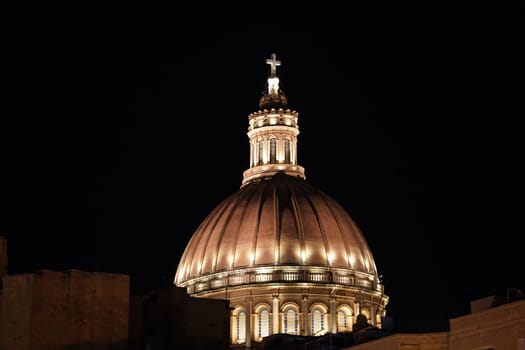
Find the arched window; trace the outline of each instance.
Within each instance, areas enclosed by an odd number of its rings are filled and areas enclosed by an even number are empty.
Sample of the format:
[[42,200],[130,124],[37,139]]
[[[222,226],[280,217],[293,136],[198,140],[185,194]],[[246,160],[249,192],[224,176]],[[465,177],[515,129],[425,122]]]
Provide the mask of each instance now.
[[337,331],[339,332],[350,331],[352,328],[352,311],[348,306],[344,306],[340,308],[339,308],[337,312]]
[[258,337],[261,338],[265,337],[269,335],[270,335],[271,325],[271,320],[270,313],[268,308],[262,308],[258,315]]
[[298,334],[298,315],[297,311],[293,308],[289,307],[284,310],[284,333],[289,334]]
[[262,165],[263,163],[263,140],[260,140],[258,144],[258,165]]
[[276,162],[276,140],[275,138],[271,138],[270,141],[270,162],[271,164],[275,164]]
[[338,329],[346,329],[347,325],[347,319],[345,311],[341,309],[341,310],[338,311],[338,317],[337,319]]
[[250,152],[251,150],[251,166],[256,166],[257,164],[257,149],[256,144],[251,143],[250,148],[251,146]]
[[236,329],[237,333],[237,342],[240,343],[244,343],[246,339],[246,313],[243,309],[243,311],[238,312]]
[[289,164],[290,162],[290,141],[289,139],[285,139],[284,148],[285,148],[284,152],[285,158],[284,160],[286,164]]
[[315,308],[312,310],[311,321],[311,334],[314,335],[320,335],[321,331],[322,333],[324,329],[324,317],[323,310],[319,308]]

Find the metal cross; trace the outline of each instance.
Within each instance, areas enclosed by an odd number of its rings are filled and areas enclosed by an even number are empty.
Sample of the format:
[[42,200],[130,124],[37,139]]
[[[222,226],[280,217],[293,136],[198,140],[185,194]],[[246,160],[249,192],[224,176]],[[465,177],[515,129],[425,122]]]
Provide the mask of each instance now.
[[270,65],[271,67],[271,75],[274,76],[276,75],[276,66],[280,66],[282,62],[276,59],[276,55],[277,54],[273,53],[271,55],[271,58],[266,60],[266,63]]

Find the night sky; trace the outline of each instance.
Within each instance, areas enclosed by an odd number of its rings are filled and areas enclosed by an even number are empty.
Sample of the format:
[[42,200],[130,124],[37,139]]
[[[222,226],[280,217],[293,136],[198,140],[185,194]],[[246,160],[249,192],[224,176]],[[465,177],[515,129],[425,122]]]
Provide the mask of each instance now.
[[171,284],[181,254],[197,226],[218,203],[238,190],[249,161],[248,115],[256,110],[270,70],[265,61],[274,52],[282,63],[277,71],[290,108],[299,112],[298,163],[305,168],[307,181],[338,201],[357,222],[370,246],[390,300],[386,313],[398,319],[455,317],[469,312],[470,300],[524,286],[522,231],[511,228],[513,164],[522,162],[515,141],[521,112],[508,108],[523,96],[511,88],[517,78],[519,42],[515,42],[518,23],[513,21],[514,9],[412,6],[365,8],[296,8],[283,12],[269,2],[256,9],[206,9],[145,5],[138,6],[46,5],[13,5],[3,11],[6,18],[2,46],[4,92],[2,105],[0,234],[8,238],[9,274],[48,269],[79,269],[130,274],[134,291]]

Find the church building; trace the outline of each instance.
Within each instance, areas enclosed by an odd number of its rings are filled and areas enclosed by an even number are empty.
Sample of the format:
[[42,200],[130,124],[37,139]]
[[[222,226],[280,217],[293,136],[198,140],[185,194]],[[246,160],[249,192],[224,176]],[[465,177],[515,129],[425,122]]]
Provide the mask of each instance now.
[[249,167],[244,173],[239,190],[226,198],[214,208],[198,227],[185,248],[175,275],[174,285],[186,288],[188,294],[193,297],[229,300],[230,307],[231,344],[250,348],[272,334],[285,334],[315,336],[351,331],[358,315],[364,315],[371,325],[380,328],[389,299],[379,276],[372,253],[360,228],[343,207],[327,194],[307,182],[304,168],[298,164],[299,113],[288,107],[287,98],[280,88],[277,70],[281,63],[273,53],[266,61],[270,68],[267,86],[260,99],[258,110],[248,115]]

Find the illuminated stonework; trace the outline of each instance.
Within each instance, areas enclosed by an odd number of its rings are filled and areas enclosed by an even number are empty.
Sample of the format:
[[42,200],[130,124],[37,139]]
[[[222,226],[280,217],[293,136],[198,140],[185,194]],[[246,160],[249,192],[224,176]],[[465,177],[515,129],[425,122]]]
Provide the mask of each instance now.
[[248,349],[252,342],[260,342],[264,336],[277,333],[312,335],[350,331],[357,315],[364,314],[372,324],[380,327],[389,299],[379,278],[372,254],[359,228],[350,216],[335,200],[306,182],[303,168],[297,164],[298,113],[287,108],[287,99],[279,89],[276,68],[280,63],[274,55],[267,61],[271,66],[267,93],[262,96],[259,104],[260,110],[249,115],[250,168],[246,170],[239,190],[222,201],[203,221],[194,233],[179,263],[174,282],[178,287],[185,287],[191,296],[229,300],[232,309],[231,324],[231,344],[244,344]]
[[279,109],[277,110],[273,109],[268,110],[266,109],[249,115],[249,127],[248,136],[250,140],[250,168],[244,172],[242,185],[244,185],[258,179],[270,177],[279,172],[283,172],[291,176],[295,176],[305,179],[304,168],[297,164],[297,137],[299,133],[298,122],[298,113],[294,111]]

